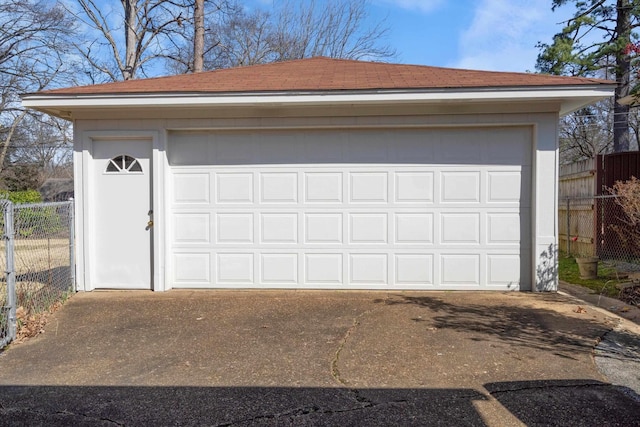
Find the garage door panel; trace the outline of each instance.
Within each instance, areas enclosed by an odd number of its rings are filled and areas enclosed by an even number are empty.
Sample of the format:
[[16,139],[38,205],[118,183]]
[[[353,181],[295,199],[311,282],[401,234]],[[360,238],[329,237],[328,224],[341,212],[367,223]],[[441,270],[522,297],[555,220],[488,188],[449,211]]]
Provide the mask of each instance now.
[[514,286],[520,283],[521,276],[520,259],[519,255],[508,254],[504,255],[496,254],[489,254],[487,257],[487,270],[488,274],[487,281],[488,285],[503,285]]
[[275,213],[264,213],[260,214],[260,229],[261,243],[266,244],[298,244],[298,213],[285,213],[277,212]]
[[343,240],[343,217],[342,213],[304,213],[304,229],[305,243],[312,244],[324,244],[328,243],[337,244],[341,244]]
[[487,203],[520,203],[522,191],[521,175],[521,171],[487,171],[488,180]]
[[384,244],[388,242],[388,234],[387,230],[388,220],[388,215],[385,213],[355,213],[349,215],[349,242],[353,244]]
[[434,241],[433,237],[434,233],[434,214],[421,212],[419,213],[397,213],[394,215],[395,223],[395,244],[432,244]]
[[392,152],[390,160],[401,164],[434,164],[438,163],[435,153],[440,147],[439,146],[441,136],[436,132],[430,132],[424,136],[424,134],[417,138],[392,138]]
[[305,283],[310,284],[343,284],[343,255],[340,253],[307,253],[305,256],[304,268],[305,274]]
[[295,172],[264,172],[260,174],[260,200],[262,203],[296,204],[298,199],[298,174]]
[[276,138],[260,138],[257,147],[258,158],[262,163],[271,164],[298,164],[303,157],[304,147],[298,144],[298,140],[295,135],[287,134],[281,134]]
[[346,143],[346,156],[342,161],[348,163],[389,163],[389,151],[390,135],[385,132],[367,132],[365,131],[361,134],[355,135],[351,135]]
[[442,245],[460,244],[473,245],[480,245],[480,213],[442,213],[440,216],[441,224],[440,228],[441,232],[441,237],[440,241]]
[[393,269],[395,272],[395,284],[402,285],[433,285],[434,258],[433,254],[408,253],[406,254],[395,254],[395,265]]
[[[492,140],[489,130],[395,130],[391,132],[308,131],[235,132],[200,136],[209,142],[204,145],[190,139],[189,146],[203,150],[202,157],[210,164],[172,165],[169,274],[175,287],[234,287],[374,289],[513,289],[530,281],[530,170],[530,136],[525,128],[497,130]],[[450,148],[466,137],[470,142],[458,145],[458,158]],[[468,155],[462,153],[467,145],[481,148]],[[181,143],[181,135],[175,135],[169,146]],[[516,148],[504,148],[513,137]],[[292,149],[289,158],[284,153],[288,145]],[[481,164],[473,164],[470,159],[481,158]],[[229,146],[239,142],[242,150]],[[399,159],[411,152],[406,162]],[[419,163],[428,158],[430,163]]]
[[285,284],[294,285],[299,283],[298,270],[298,253],[264,253],[260,255],[260,282],[266,284]]
[[497,132],[492,133],[491,137],[487,138],[485,152],[485,157],[482,162],[486,164],[517,165],[530,165],[533,150],[530,140],[530,135],[519,128],[505,128]]
[[[485,287],[489,289],[517,289],[530,271],[522,263],[521,256],[499,251],[488,253],[484,251],[462,253],[449,250],[445,253],[431,252],[417,252],[406,249],[378,252],[363,250],[352,250],[348,251],[298,250],[292,252],[279,250],[258,250],[246,252],[226,251],[222,249],[215,253],[180,252],[173,255],[174,272],[173,277],[175,287],[206,287],[215,284],[220,287],[250,287],[261,286],[294,288],[299,287],[311,288],[328,286],[332,288],[348,289],[356,285],[360,288],[381,285],[394,288],[470,289]],[[211,259],[215,259],[215,265],[211,266]]]
[[178,173],[173,175],[173,196],[172,200],[174,204],[210,204],[210,173]]
[[434,187],[434,173],[422,171],[408,171],[404,172],[395,172],[395,201],[398,203],[433,203]]
[[521,218],[520,213],[487,213],[487,244],[507,244],[520,245],[522,232],[521,231]]
[[441,172],[441,203],[479,203],[481,191],[480,188],[480,172],[456,171]]
[[[210,137],[210,144],[209,148],[206,152],[208,155],[206,159],[207,164],[230,165],[253,164],[257,161],[261,161],[265,162],[269,159],[260,159],[256,152],[258,147],[254,134],[249,134],[228,132],[227,133],[213,134]],[[200,159],[201,163],[205,159]]]
[[170,166],[234,165],[335,164],[340,163],[363,164],[413,164],[531,166],[532,152],[530,128],[517,127],[498,127],[456,129],[396,129],[389,131],[382,129],[369,131],[352,129],[341,131],[310,130],[306,131],[234,131],[210,133],[206,132],[171,132],[167,153]]
[[304,200],[308,203],[342,203],[343,199],[343,172],[304,172],[305,186],[305,195]]
[[207,244],[211,242],[210,233],[211,215],[208,213],[176,213],[173,217],[174,243],[183,244]]
[[255,283],[254,278],[254,253],[223,252],[216,254],[216,273],[217,283],[222,284],[243,284],[252,285]]
[[199,132],[181,132],[179,136],[172,139],[172,143],[167,146],[167,156],[171,165],[177,166],[184,165],[209,165],[215,156],[214,151],[216,147],[210,142],[210,134]]
[[442,254],[440,257],[440,283],[443,285],[480,285],[480,262],[481,256],[478,254],[463,254],[458,253],[454,254]]
[[350,173],[350,202],[355,203],[369,202],[372,203],[386,203],[388,199],[387,178],[387,173],[383,172],[362,172],[358,173]]
[[532,150],[530,133],[525,131],[521,127],[501,128],[487,128],[444,130],[439,131],[435,148],[435,158],[431,163],[443,164],[480,165],[531,165]]
[[[460,130],[450,131],[446,138],[440,140],[437,160],[444,164],[471,164],[476,165],[483,164],[483,153],[487,150],[482,140],[479,144],[478,138],[474,138],[468,131]],[[455,139],[455,144],[449,143]]]
[[249,244],[254,242],[254,214],[242,212],[230,212],[228,213],[220,213],[216,215],[216,242],[226,244]]
[[387,274],[388,258],[388,254],[368,253],[370,254],[361,253],[357,254],[350,254],[349,259],[349,282],[352,283],[375,284],[384,284],[389,283]]
[[244,204],[253,203],[254,199],[254,195],[253,174],[251,173],[227,172],[229,173],[216,173],[215,177],[216,181],[216,201],[218,204],[233,203],[242,203]]
[[301,143],[304,147],[304,160],[306,164],[327,164],[342,163],[345,157],[343,135],[340,133],[335,133],[330,139],[322,138],[322,142],[318,143],[315,139],[304,139]]
[[189,286],[205,285],[210,287],[211,279],[211,256],[209,252],[203,253],[195,253],[182,252],[173,254],[173,281],[178,286],[182,284]]

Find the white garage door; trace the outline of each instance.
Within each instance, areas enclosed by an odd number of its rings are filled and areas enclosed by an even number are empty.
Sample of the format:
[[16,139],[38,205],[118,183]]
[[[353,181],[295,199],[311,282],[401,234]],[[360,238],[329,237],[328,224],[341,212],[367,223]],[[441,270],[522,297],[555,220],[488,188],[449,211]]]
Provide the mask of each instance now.
[[170,184],[168,280],[171,287],[200,287],[389,289],[530,289],[530,220],[531,132],[527,127],[512,128],[255,131],[171,133],[169,142]]

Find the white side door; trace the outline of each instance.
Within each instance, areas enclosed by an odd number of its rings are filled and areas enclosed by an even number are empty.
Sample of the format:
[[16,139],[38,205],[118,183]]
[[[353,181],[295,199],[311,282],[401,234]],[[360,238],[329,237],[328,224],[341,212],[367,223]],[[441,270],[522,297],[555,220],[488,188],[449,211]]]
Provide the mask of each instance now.
[[92,180],[89,209],[90,227],[89,244],[91,248],[90,265],[92,288],[152,289],[152,229],[151,154],[151,140],[98,140],[93,142],[92,153]]

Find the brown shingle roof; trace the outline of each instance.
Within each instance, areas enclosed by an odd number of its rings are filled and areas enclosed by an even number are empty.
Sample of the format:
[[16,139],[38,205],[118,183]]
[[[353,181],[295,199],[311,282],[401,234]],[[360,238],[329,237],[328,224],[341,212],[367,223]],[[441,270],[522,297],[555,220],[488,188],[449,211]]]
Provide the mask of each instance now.
[[394,64],[314,57],[314,58],[218,70],[193,74],[187,74],[51,90],[40,93],[56,95],[126,94],[177,93],[219,93],[366,90],[444,89],[555,86],[563,86],[609,84],[614,83],[598,79],[509,72],[478,71],[415,65]]

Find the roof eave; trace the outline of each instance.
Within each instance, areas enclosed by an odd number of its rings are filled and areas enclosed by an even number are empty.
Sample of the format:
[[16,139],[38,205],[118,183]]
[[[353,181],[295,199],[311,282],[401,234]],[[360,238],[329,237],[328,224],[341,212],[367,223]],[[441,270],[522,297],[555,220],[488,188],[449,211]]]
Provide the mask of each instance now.
[[530,87],[435,89],[427,90],[323,91],[216,93],[156,93],[100,94],[73,94],[69,95],[36,93],[23,95],[22,102],[25,107],[31,108],[64,118],[72,118],[74,110],[86,108],[99,108],[103,109],[152,107],[157,108],[201,107],[227,107],[258,106],[265,107],[335,105],[425,104],[478,102],[487,103],[518,101],[542,102],[547,101],[561,101],[560,115],[565,115],[584,106],[612,96],[615,85],[597,84],[599,85],[585,85]]

